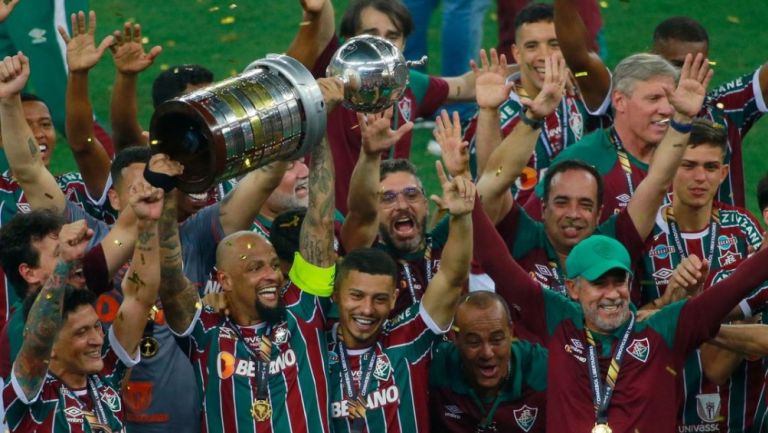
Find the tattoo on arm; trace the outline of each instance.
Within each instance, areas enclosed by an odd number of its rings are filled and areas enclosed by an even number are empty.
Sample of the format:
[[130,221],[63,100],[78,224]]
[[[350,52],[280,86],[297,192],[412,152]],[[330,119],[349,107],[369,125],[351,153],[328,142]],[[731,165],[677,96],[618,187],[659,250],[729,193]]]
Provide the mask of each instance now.
[[334,182],[334,170],[328,142],[324,139],[322,143],[314,148],[311,157],[310,176],[309,183],[310,187],[308,208],[302,227],[300,237],[300,252],[307,261],[318,266],[329,267],[335,262],[334,241],[334,217],[335,205]]
[[28,140],[28,145],[30,153],[33,156],[37,154],[39,150],[39,148],[38,144],[34,138],[30,137]]
[[42,288],[29,312],[24,333],[24,340],[20,351],[14,363],[13,369],[17,380],[27,398],[31,399],[37,394],[46,377],[52,347],[63,321],[62,316],[63,300],[72,264],[60,261],[56,266],[54,272]]
[[147,284],[143,281],[138,273],[134,271],[127,278],[128,281],[132,283],[138,287],[143,287]]

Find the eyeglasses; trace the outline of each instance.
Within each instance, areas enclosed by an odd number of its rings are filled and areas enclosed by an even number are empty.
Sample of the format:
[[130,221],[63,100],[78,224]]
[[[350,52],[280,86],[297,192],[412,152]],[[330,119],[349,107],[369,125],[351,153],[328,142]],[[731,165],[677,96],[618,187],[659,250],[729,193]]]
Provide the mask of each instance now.
[[393,206],[398,200],[398,196],[402,195],[406,202],[411,203],[416,203],[424,199],[424,193],[422,189],[417,187],[407,187],[400,191],[393,191],[389,190],[380,192],[380,204],[386,207]]

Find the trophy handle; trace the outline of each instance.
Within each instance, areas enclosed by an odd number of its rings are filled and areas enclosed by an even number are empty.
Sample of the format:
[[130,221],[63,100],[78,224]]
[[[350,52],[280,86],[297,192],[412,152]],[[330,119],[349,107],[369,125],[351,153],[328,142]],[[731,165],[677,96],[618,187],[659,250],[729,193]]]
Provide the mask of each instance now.
[[420,58],[422,59],[411,61],[406,61],[406,66],[411,67],[422,67],[426,65],[428,58],[429,57],[425,55]]

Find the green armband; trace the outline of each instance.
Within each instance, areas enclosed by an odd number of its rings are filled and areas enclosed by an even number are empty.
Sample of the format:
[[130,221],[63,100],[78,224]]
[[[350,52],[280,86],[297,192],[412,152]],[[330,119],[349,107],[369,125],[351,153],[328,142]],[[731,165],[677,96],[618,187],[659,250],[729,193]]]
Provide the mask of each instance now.
[[306,261],[298,251],[294,256],[294,261],[289,273],[289,277],[294,284],[303,291],[312,295],[323,297],[329,297],[333,291],[336,266],[325,267],[318,267]]

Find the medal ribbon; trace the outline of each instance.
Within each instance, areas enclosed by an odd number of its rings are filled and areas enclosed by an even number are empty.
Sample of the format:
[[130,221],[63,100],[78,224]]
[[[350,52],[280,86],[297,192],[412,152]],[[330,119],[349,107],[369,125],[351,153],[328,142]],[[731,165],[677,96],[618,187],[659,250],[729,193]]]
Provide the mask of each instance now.
[[[90,375],[87,378],[87,391],[92,402],[95,414],[100,425],[109,426],[108,418],[102,404],[99,392],[94,379]],[[49,373],[61,383],[60,392],[63,401],[65,393],[73,398],[77,402],[81,409],[86,409],[85,403],[73,392],[67,387],[61,379],[51,373]]]
[[588,371],[592,387],[592,391],[593,399],[596,411],[597,424],[607,424],[607,415],[608,409],[617,378],[627,345],[629,337],[632,333],[635,322],[635,317],[634,313],[630,312],[630,319],[627,327],[621,339],[611,360],[606,377],[605,383],[601,383],[599,376],[599,365],[595,341],[589,329],[585,326],[587,341],[589,345],[588,358]]
[[[354,382],[349,364],[349,360],[347,350],[343,342],[338,342],[339,355],[342,371],[344,391],[350,404],[361,404],[365,407],[365,397],[375,366],[377,358],[376,353],[376,345],[373,346],[360,357],[360,389],[355,393]],[[365,422],[364,417],[355,417],[352,421],[351,431],[354,433],[362,432]],[[367,355],[368,359],[367,365],[364,363]]]
[[238,339],[242,341],[244,346],[250,357],[257,364],[256,385],[257,389],[256,394],[256,400],[262,400],[269,401],[268,380],[268,369],[272,344],[270,339],[272,328],[271,324],[268,324],[265,331],[260,340],[260,351],[259,356],[254,352],[242,334],[238,326],[234,324],[227,318],[227,325],[237,335]]
[[[409,264],[404,259],[399,261],[403,268],[403,272],[414,304],[419,301],[416,294],[413,275]],[[432,278],[432,262],[431,258],[432,248],[432,241],[430,237],[427,237],[427,244],[424,255],[425,261],[425,273],[428,285]],[[422,287],[422,291],[426,290],[426,287]]]
[[616,131],[615,128],[611,128],[610,133],[610,139],[616,149],[618,160],[625,175],[627,183],[628,190],[630,197],[634,195],[634,187],[632,179],[632,169],[629,157],[621,142],[621,140]]
[[[668,206],[667,214],[671,236],[675,244],[681,257],[681,261],[689,255],[678,226],[672,211],[672,207]],[[708,262],[712,263],[714,256],[719,229],[719,211],[713,207],[708,234],[710,235],[709,252],[704,251],[704,253],[707,257]]]

